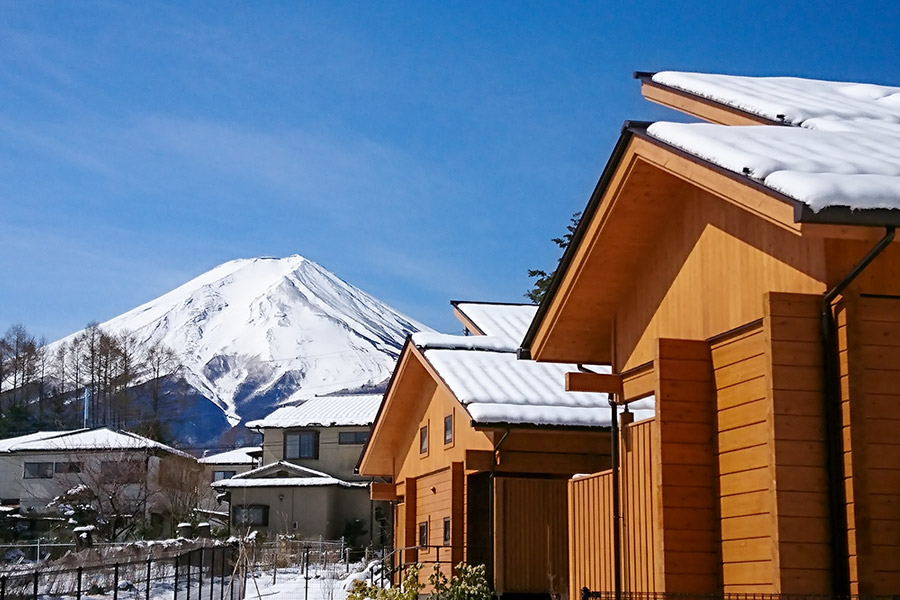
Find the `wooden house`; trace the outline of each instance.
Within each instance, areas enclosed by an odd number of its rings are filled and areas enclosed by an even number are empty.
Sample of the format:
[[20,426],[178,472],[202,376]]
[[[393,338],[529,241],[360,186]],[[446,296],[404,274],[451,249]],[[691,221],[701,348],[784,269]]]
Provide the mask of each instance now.
[[655,418],[623,427],[617,468],[570,481],[570,587],[613,592],[821,594],[895,595],[900,589],[900,287],[900,245],[893,242],[900,209],[900,88],[785,78],[753,78],[670,72],[638,75],[645,97],[709,122],[626,124],[547,295],[524,339],[519,355],[539,362],[610,363],[614,377],[570,382],[570,388],[613,392],[620,404],[652,395],[656,400]]
[[384,479],[372,485],[372,499],[393,501],[396,551],[400,564],[424,563],[429,574],[433,564],[485,564],[495,592],[500,596],[566,594],[567,581],[566,483],[571,475],[603,469],[609,465],[609,408],[605,394],[564,392],[564,374],[576,366],[519,361],[514,353],[536,309],[532,306],[454,302],[454,309],[470,333],[468,337],[419,332],[406,341],[359,465],[360,474]]

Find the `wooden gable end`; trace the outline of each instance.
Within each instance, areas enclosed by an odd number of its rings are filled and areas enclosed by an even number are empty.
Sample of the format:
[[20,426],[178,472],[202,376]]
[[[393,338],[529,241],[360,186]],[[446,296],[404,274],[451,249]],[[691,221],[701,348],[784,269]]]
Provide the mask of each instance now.
[[609,177],[598,186],[575,247],[566,256],[559,281],[531,330],[531,357],[540,361],[611,363],[618,372],[653,360],[653,338],[705,339],[761,317],[759,296],[767,291],[823,294],[827,280],[826,241],[820,233],[804,235],[803,226],[794,222],[794,207],[783,200],[643,135],[632,136]]
[[[360,463],[360,474],[367,476],[388,476],[396,482],[449,467],[452,462],[464,462],[466,449],[487,450],[492,448],[488,435],[472,429],[469,415],[418,349],[410,343],[404,350],[385,398],[384,406],[376,421],[371,438]],[[452,442],[444,443],[444,420],[448,416],[452,421]],[[427,451],[420,452],[420,434],[422,427],[427,427]]]

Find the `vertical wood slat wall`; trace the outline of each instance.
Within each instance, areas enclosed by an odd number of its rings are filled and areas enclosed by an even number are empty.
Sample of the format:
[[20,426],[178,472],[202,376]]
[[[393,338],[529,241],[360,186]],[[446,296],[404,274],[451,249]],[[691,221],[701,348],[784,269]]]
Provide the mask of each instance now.
[[[622,524],[622,581],[624,590],[635,592],[658,592],[655,555],[658,531],[656,493],[652,450],[655,419],[650,419],[623,427],[620,448],[621,463],[620,476]],[[569,527],[569,589],[571,598],[584,586],[592,590],[613,591],[612,514],[611,470],[596,474],[571,480],[568,485]]]
[[567,502],[567,481],[562,479],[499,477],[495,480],[497,501],[497,548],[504,551],[498,554],[497,573],[497,593],[546,593],[551,580],[555,592],[565,596],[568,588],[568,533],[566,508]]
[[900,502],[900,362],[900,298],[851,296],[843,299],[836,312],[840,355],[848,529],[852,594],[891,594],[900,589]]

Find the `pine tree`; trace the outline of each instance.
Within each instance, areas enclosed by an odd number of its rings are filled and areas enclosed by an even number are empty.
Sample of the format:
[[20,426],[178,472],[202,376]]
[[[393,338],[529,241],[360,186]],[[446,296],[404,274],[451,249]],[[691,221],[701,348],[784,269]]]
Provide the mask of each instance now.
[[[545,296],[553,277],[556,273],[556,269],[549,273],[543,270],[535,269],[528,269],[528,277],[532,278],[536,278],[533,287],[524,296],[535,304],[540,304]],[[580,221],[582,213],[579,211],[572,215],[566,233],[561,237],[553,238],[552,241],[564,251],[569,245]],[[561,260],[561,256],[557,263]]]

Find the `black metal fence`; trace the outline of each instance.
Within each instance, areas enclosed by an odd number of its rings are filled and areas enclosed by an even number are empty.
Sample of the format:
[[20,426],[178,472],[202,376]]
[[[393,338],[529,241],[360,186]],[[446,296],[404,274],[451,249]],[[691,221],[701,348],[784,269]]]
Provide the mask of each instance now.
[[104,595],[115,600],[148,600],[161,598],[184,598],[198,600],[240,600],[243,596],[242,581],[235,577],[235,564],[239,551],[233,544],[209,547],[202,547],[168,556],[82,566],[67,566],[63,564],[46,564],[27,569],[17,568],[0,573],[0,600],[37,600],[45,598],[82,600],[85,596]]

